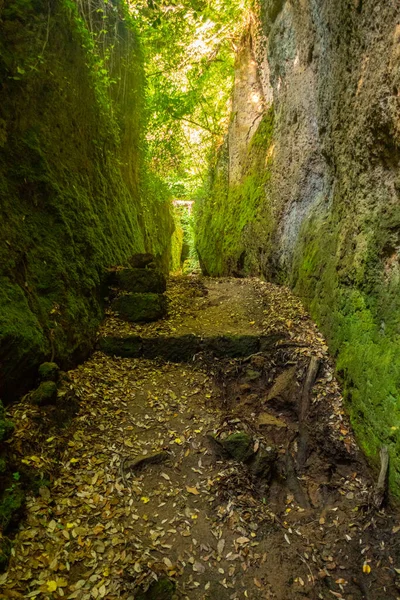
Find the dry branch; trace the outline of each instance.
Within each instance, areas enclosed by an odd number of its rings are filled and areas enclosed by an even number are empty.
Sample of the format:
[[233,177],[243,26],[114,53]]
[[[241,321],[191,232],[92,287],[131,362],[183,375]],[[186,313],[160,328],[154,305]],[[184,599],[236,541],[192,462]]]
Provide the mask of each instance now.
[[300,400],[299,409],[299,436],[297,458],[297,466],[298,470],[303,470],[307,458],[308,442],[309,436],[306,421],[310,409],[311,401],[311,395],[314,384],[317,377],[320,364],[320,359],[312,355],[308,368]]
[[374,505],[378,510],[381,508],[385,498],[387,489],[388,470],[389,464],[389,456],[387,447],[382,447],[380,452],[381,466],[380,472],[377,484],[374,491],[373,497],[373,501]]

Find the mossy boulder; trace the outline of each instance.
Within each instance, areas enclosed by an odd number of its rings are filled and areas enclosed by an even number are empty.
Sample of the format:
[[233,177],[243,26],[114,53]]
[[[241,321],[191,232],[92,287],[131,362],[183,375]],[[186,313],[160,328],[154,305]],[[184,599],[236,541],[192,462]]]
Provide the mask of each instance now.
[[253,442],[252,437],[248,434],[244,432],[235,432],[222,441],[222,445],[231,457],[240,462],[245,462],[254,455],[253,447]]
[[124,320],[132,322],[148,322],[155,321],[162,318],[166,315],[167,307],[166,298],[162,295],[150,293],[136,293],[121,296],[115,299],[112,303],[112,310],[116,312]]
[[139,253],[132,256],[128,259],[127,263],[130,267],[142,269],[147,267],[151,264],[155,264],[156,260],[153,254],[149,253]]
[[39,377],[40,381],[51,381],[55,382],[58,381],[60,368],[56,363],[52,362],[45,362],[40,365],[39,370]]
[[176,584],[170,579],[166,577],[163,577],[151,584],[146,592],[140,592],[135,596],[135,600],[175,600],[177,597],[175,593],[176,589]]
[[113,279],[115,283],[115,285],[123,290],[134,293],[154,293],[158,294],[166,291],[166,277],[157,269],[126,268],[115,272]]
[[142,356],[143,352],[143,342],[140,336],[119,337],[109,336],[100,338],[97,346],[99,350],[110,356],[117,356],[125,358],[138,358]]
[[261,477],[268,480],[271,478],[272,473],[277,457],[277,452],[275,448],[271,446],[265,447],[261,446],[257,452],[252,459],[249,465],[250,472],[257,477]]
[[30,396],[30,399],[33,404],[40,406],[44,406],[48,405],[55,404],[57,400],[57,384],[53,381],[43,381],[36,390],[33,391]]

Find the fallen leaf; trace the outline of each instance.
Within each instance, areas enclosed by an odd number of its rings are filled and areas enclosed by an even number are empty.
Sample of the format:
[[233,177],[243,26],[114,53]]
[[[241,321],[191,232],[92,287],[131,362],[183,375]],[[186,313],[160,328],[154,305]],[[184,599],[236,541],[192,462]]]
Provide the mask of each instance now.
[[250,542],[250,539],[246,537],[240,537],[235,540],[237,544],[241,545],[246,544]]
[[371,572],[371,566],[366,563],[364,563],[363,566],[363,573],[368,574]]
[[224,539],[220,539],[217,545],[217,550],[219,555],[221,556],[223,552],[225,545],[225,541]]
[[57,582],[53,580],[51,580],[46,582],[48,592],[52,592],[56,591],[58,586],[57,587]]

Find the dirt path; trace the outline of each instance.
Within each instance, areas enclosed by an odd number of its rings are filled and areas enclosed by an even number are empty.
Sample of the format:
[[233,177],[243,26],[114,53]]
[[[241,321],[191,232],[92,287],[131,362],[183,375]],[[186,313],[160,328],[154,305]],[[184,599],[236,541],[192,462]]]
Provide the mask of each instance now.
[[[163,358],[146,359],[113,357],[99,352],[66,377],[61,395],[66,404],[79,397],[79,411],[67,430],[61,430],[53,408],[44,413],[24,402],[13,408],[17,429],[13,444],[26,463],[53,478],[51,487],[41,486],[36,496],[29,498],[25,523],[17,534],[9,571],[0,577],[3,598],[44,598],[110,599],[173,598],[234,600],[243,598],[284,600],[311,599],[381,600],[398,598],[396,567],[400,568],[398,516],[371,508],[373,482],[354,441],[324,341],[302,307],[288,290],[254,280],[207,280],[177,279],[169,284],[170,318],[144,326],[125,324],[111,314],[101,328],[100,336],[160,338]],[[202,351],[181,362],[168,362],[169,340],[185,339],[190,333],[202,338]],[[311,356],[318,368],[309,408],[303,394]],[[259,339],[269,340],[259,351],[246,355],[246,349]],[[228,343],[235,357],[225,357],[218,351]]]

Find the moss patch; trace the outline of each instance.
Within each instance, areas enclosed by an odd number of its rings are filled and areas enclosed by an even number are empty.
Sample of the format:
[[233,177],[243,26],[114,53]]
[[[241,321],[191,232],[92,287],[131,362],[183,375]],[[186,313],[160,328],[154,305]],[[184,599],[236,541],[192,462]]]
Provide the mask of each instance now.
[[220,150],[216,167],[212,174],[208,189],[204,191],[205,198],[197,200],[195,205],[196,227],[196,247],[198,251],[203,271],[212,275],[223,275],[232,274],[242,276],[259,272],[259,251],[254,234],[254,230],[261,227],[266,235],[272,226],[267,227],[269,212],[267,201],[268,193],[268,185],[271,175],[272,161],[270,150],[273,138],[274,124],[274,110],[272,106],[262,120],[248,147],[244,171],[241,182],[233,186],[229,186],[228,166],[229,160],[229,150],[226,143]]
[[[333,214],[328,218],[316,217],[304,227],[298,249],[292,282],[296,291],[306,300],[313,316],[326,335],[332,352],[337,360],[337,369],[343,381],[346,403],[357,438],[364,452],[378,467],[380,446],[387,445],[390,453],[390,486],[395,495],[400,496],[400,359],[398,351],[400,339],[399,327],[400,319],[400,283],[395,264],[393,273],[386,276],[381,263],[385,259],[380,249],[385,247],[385,232],[377,227],[372,230],[381,232],[370,237],[370,251],[366,253],[364,262],[359,262],[353,253],[352,260],[341,258],[340,247],[343,242],[343,227],[339,227],[339,219]],[[360,278],[360,268],[363,272]]]
[[[7,402],[27,389],[35,380],[38,365],[45,360],[55,359],[64,370],[86,356],[94,344],[96,328],[102,316],[101,291],[105,267],[123,262],[137,252],[151,251],[167,271],[170,258],[170,241],[173,228],[167,188],[145,168],[141,123],[145,123],[143,62],[135,26],[121,8],[111,12],[101,44],[97,46],[74,2],[64,0],[51,7],[43,0],[33,3],[7,0],[0,5],[0,81],[3,99],[0,106],[0,233],[3,241],[0,248],[0,397]],[[96,15],[91,27],[102,29],[104,25],[101,15]],[[111,52],[118,54],[118,60],[107,59]],[[112,36],[117,29],[119,33],[115,41]]]
[[39,387],[30,394],[30,398],[32,403],[39,406],[43,406],[51,404],[55,404],[57,397],[57,384],[53,381],[44,381],[40,383]]
[[39,379],[42,381],[52,381],[56,382],[59,378],[59,374],[60,370],[58,365],[53,362],[46,362],[41,364],[38,371],[39,375]]
[[131,322],[148,322],[155,321],[164,317],[167,309],[167,302],[165,296],[159,294],[147,293],[136,293],[119,296],[112,304],[112,309],[117,312],[120,317],[125,320]]

